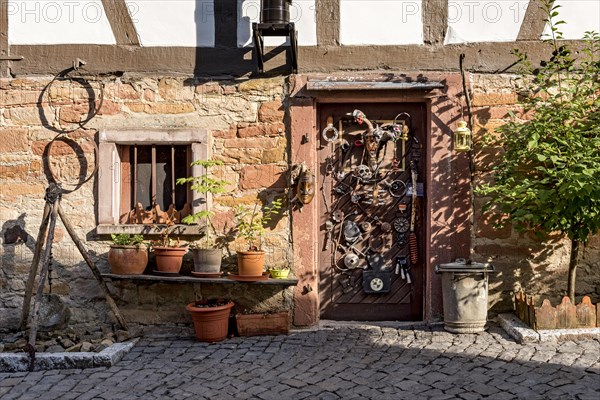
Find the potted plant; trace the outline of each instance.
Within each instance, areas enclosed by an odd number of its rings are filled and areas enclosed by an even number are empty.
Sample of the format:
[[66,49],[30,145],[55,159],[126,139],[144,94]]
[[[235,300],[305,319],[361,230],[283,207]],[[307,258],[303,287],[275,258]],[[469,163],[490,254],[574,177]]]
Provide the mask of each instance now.
[[139,234],[132,235],[128,234],[111,234],[112,242],[108,254],[108,260],[112,273],[123,275],[138,275],[143,273],[148,262],[148,252],[147,247],[144,243],[144,237]]
[[[187,224],[194,224],[201,220],[205,223],[204,240],[190,243],[194,262],[194,271],[201,274],[212,274],[219,273],[221,268],[222,254],[222,246],[219,247],[220,242],[219,237],[212,223],[211,218],[214,214],[209,208],[209,203],[207,197],[204,202],[204,209],[186,217],[181,221]],[[225,187],[229,182],[212,177],[209,173],[209,169],[214,166],[222,165],[223,163],[217,160],[197,160],[191,163],[191,167],[197,166],[202,167],[202,173],[198,176],[177,179],[177,184],[191,184],[191,189],[203,195],[212,195],[225,192]]]
[[290,268],[286,266],[279,266],[277,267],[273,267],[268,269],[271,278],[276,279],[287,279],[290,271]]
[[187,243],[183,244],[180,241],[179,236],[174,239],[170,237],[175,230],[173,220],[169,219],[166,227],[162,232],[159,239],[152,242],[152,248],[156,258],[156,264],[157,268],[156,272],[167,274],[176,274],[180,271],[183,261],[183,257],[187,251]]
[[524,53],[514,51],[525,73],[533,77],[525,82],[524,101],[524,110],[532,115],[531,120],[525,121],[514,118],[501,128],[500,144],[505,151],[494,171],[494,182],[483,185],[478,189],[478,194],[490,197],[485,209],[496,212],[498,227],[510,222],[517,231],[533,231],[540,237],[557,231],[570,239],[570,256],[567,291],[572,303],[575,304],[575,280],[580,248],[593,235],[600,231],[600,115],[600,64],[596,58],[600,48],[600,34],[591,32],[586,33],[585,40],[586,44],[580,53],[581,57],[577,62],[567,46],[557,41],[563,37],[556,27],[564,21],[554,23],[553,19],[558,15],[553,1],[547,0],[544,6],[552,35],[546,41],[552,52],[551,58],[534,68]]
[[241,205],[236,208],[235,216],[237,231],[237,236],[244,239],[248,245],[248,251],[237,251],[238,269],[238,275],[242,277],[261,277],[263,272],[265,252],[261,250],[262,240],[266,233],[266,227],[273,215],[278,214],[282,206],[282,199],[275,199],[270,206],[265,206],[261,212],[257,203],[252,211]]
[[211,299],[213,300],[196,301],[187,305],[186,309],[191,315],[194,325],[196,338],[200,341],[205,342],[215,342],[220,341],[226,338],[228,333],[230,311],[234,305],[233,301],[221,299]]

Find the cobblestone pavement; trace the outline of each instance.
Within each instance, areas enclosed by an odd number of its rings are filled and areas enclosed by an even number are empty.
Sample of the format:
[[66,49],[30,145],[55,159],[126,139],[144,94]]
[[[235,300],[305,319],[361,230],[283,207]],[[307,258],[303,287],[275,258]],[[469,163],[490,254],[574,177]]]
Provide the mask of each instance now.
[[28,373],[0,373],[0,396],[1,400],[18,399],[262,399],[266,400],[305,399],[514,399],[600,399],[600,340],[594,340],[522,345],[516,343],[494,324],[486,333],[455,335],[444,332],[441,326],[406,327],[394,328],[348,324],[309,331],[298,331],[289,335],[230,339],[217,344],[198,343],[191,338],[178,339],[145,338],[115,367],[80,370],[57,370]]

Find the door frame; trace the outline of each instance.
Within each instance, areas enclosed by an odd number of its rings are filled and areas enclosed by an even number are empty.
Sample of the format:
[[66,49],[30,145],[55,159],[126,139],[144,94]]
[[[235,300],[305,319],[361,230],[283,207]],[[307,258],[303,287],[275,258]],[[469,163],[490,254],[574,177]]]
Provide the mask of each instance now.
[[[468,155],[453,153],[452,148],[452,128],[462,115],[460,101],[455,100],[462,94],[462,81],[459,73],[428,73],[426,79],[443,83],[444,88],[423,90],[405,89],[389,90],[369,89],[309,91],[306,86],[309,79],[323,77],[316,76],[294,75],[290,82],[292,87],[288,104],[289,148],[290,165],[304,162],[320,181],[317,149],[318,105],[328,103],[379,103],[396,102],[425,103],[426,111],[426,153],[424,182],[427,195],[424,205],[424,215],[431,215],[424,222],[424,278],[423,319],[429,322],[441,320],[443,313],[441,299],[441,277],[433,272],[436,264],[453,261],[457,257],[469,258],[471,246],[471,203],[469,163]],[[315,195],[312,203],[304,206],[301,213],[296,210],[292,213],[292,231],[294,258],[293,270],[299,280],[294,293],[294,306],[293,323],[297,326],[309,326],[318,323],[320,316],[319,275],[318,258],[320,247],[318,243],[320,192]],[[380,81],[391,77],[374,74],[360,74],[360,80]],[[414,82],[424,77],[415,73]],[[406,75],[399,75],[397,79],[406,79]],[[343,77],[348,80],[347,74]]]

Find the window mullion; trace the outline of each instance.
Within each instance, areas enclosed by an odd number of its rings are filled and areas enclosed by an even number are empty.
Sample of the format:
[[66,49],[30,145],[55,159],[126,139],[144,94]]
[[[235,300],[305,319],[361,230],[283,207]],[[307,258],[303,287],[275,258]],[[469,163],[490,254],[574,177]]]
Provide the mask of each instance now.
[[156,204],[157,193],[156,186],[157,186],[156,181],[157,176],[156,167],[156,145],[152,144],[151,155],[151,191],[152,207],[154,208]]

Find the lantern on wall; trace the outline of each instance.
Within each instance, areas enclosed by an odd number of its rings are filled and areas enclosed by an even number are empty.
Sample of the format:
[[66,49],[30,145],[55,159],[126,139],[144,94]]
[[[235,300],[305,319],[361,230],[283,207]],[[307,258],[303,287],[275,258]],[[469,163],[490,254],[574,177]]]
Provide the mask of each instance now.
[[463,121],[460,121],[457,123],[458,127],[454,132],[454,148],[456,152],[467,152],[471,150],[471,131],[467,126],[467,122]]

